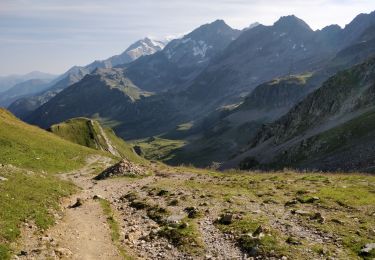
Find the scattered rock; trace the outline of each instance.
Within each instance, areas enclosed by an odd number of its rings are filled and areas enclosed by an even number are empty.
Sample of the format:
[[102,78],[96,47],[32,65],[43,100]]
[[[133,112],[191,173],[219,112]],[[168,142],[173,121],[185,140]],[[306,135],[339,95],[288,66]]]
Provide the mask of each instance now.
[[325,219],[320,212],[317,212],[312,216],[311,217],[312,220],[316,220],[320,223],[324,223],[325,221]]
[[61,257],[67,257],[72,256],[72,254],[71,250],[70,250],[66,248],[57,248],[56,250],[55,248],[55,253]]
[[199,210],[195,207],[188,207],[183,210],[188,213],[188,218],[195,218],[199,216],[200,215]]
[[297,210],[292,210],[291,213],[294,214],[302,216],[311,216],[311,213],[309,211]]
[[253,233],[252,236],[255,237],[263,237],[261,236],[265,233],[269,233],[270,231],[269,229],[260,225]]
[[68,207],[71,208],[75,208],[79,207],[83,205],[83,201],[79,198],[77,198],[76,203]]
[[226,225],[230,225],[232,223],[233,219],[233,214],[227,213],[225,214],[223,214],[219,217],[218,222],[221,224]]
[[93,179],[97,180],[101,180],[106,179],[111,177],[130,176],[142,176],[146,175],[146,171],[141,167],[132,163],[126,159],[123,159],[123,160],[116,164],[108,168]]
[[297,204],[299,202],[295,199],[288,201],[285,203],[286,208],[288,206],[289,206]]
[[177,206],[179,202],[177,199],[175,199],[171,200],[168,204],[170,206]]
[[370,243],[366,244],[360,251],[360,254],[364,256],[369,255],[374,251],[375,251],[375,243]]
[[162,190],[164,189],[161,190],[155,195],[160,196],[164,196],[168,194],[169,192],[166,190]]
[[186,228],[190,225],[186,222],[182,222],[184,223],[181,223],[180,228]]
[[95,200],[105,199],[100,195],[94,195],[93,198]]
[[286,241],[288,244],[295,245],[301,245],[302,243],[295,238],[290,236],[289,236]]
[[7,181],[8,179],[4,177],[0,176],[0,181]]
[[27,256],[28,255],[27,251],[21,250],[19,254],[17,255],[20,256]]

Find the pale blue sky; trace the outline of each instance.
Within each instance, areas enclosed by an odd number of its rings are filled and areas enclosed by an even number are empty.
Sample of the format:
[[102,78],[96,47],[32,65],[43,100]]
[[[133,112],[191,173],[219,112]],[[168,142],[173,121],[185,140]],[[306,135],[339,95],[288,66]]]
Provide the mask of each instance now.
[[200,25],[220,18],[225,20],[230,26],[241,29],[256,21],[265,24],[271,24],[283,15],[294,14],[306,21],[314,29],[319,29],[330,24],[337,24],[344,26],[352,20],[358,13],[368,13],[375,10],[375,0],[370,0],[0,0],[0,75],[16,73],[26,73],[33,70],[37,70],[53,73],[62,73],[73,65],[84,65],[96,59],[103,59],[115,54],[121,53],[129,44],[145,36],[150,36],[158,38],[185,33]]

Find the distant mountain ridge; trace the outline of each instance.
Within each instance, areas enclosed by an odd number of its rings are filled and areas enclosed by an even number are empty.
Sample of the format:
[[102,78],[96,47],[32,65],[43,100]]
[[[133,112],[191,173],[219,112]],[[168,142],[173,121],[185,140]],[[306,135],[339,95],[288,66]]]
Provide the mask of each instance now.
[[[109,80],[113,80],[119,84],[123,81],[127,81],[142,91],[149,93],[154,91],[158,92],[162,92],[175,86],[181,87],[179,83],[183,84],[189,82],[205,67],[211,59],[231,42],[233,41],[240,32],[231,28],[221,20],[209,24],[203,25],[180,39],[171,41],[163,50],[152,55],[143,57],[127,65],[119,66],[111,70],[116,70],[116,77],[109,76]],[[148,102],[160,104],[163,111],[169,111],[175,104],[164,104],[168,97],[160,97],[140,98],[134,105],[125,100],[120,103],[121,97],[117,97],[100,106],[95,103],[95,108],[91,109],[91,105],[80,102],[74,103],[75,98],[87,101],[101,99],[93,89],[83,97],[78,96],[84,93],[79,91],[85,89],[92,85],[92,89],[104,85],[98,81],[95,85],[93,79],[90,75],[79,82],[62,92],[49,102],[38,109],[25,119],[30,122],[39,123],[44,127],[48,127],[51,124],[66,120],[77,114],[81,114],[80,116],[90,117],[94,114],[98,114],[105,115],[111,118],[117,118],[121,123],[124,118],[131,119],[134,125],[144,125],[140,122],[136,123],[139,113],[147,114],[153,117],[152,111],[159,111],[152,108]],[[100,74],[102,80],[110,74],[105,74],[95,71],[92,76]],[[44,112],[50,109],[54,110],[46,114]],[[206,44],[206,47],[199,49],[202,45]],[[61,104],[57,107],[55,107],[56,102]],[[73,98],[67,94],[77,96]],[[118,107],[115,112],[113,107]],[[135,113],[135,115],[129,115],[129,113]],[[119,103],[115,104],[116,99]],[[105,86],[109,90],[108,85]],[[13,111],[12,107],[9,108]]]
[[13,112],[17,116],[22,118],[39,107],[43,104],[48,101],[58,93],[67,87],[81,80],[86,75],[99,68],[111,68],[121,64],[129,63],[145,55],[150,55],[162,50],[165,46],[165,43],[160,41],[150,39],[147,37],[134,43],[125,50],[122,54],[113,56],[103,61],[95,61],[92,63],[85,66],[75,66],[71,68],[66,72],[54,80],[53,84],[48,88],[34,96],[30,96],[17,100],[9,106],[9,110]]
[[125,66],[125,73],[128,78],[133,81],[135,85],[145,90],[155,92],[160,92],[177,88],[182,89],[188,85],[209,63],[212,59],[222,51],[233,41],[239,36],[241,32],[230,27],[222,20],[218,20],[211,23],[203,25],[181,38],[173,40],[167,44],[163,50],[157,54],[144,57],[130,64]]
[[22,82],[33,79],[50,80],[58,76],[47,73],[37,71],[33,71],[24,75],[16,75],[0,76],[0,94],[5,91],[9,89],[15,85]]
[[16,100],[22,97],[38,93],[46,89],[50,86],[50,80],[36,79],[30,79],[15,85],[11,88],[4,92],[0,93],[0,106],[6,107],[12,103]]

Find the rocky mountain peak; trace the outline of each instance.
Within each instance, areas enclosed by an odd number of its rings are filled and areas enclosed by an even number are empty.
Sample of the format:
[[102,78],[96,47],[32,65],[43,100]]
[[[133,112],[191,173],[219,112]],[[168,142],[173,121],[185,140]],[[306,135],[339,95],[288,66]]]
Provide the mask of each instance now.
[[293,30],[298,29],[308,31],[312,31],[312,30],[308,24],[306,22],[299,18],[294,15],[288,15],[290,16],[285,16],[281,17],[276,23],[275,21],[274,25],[277,29],[278,28],[285,30]]
[[164,51],[167,58],[175,62],[181,62],[181,58],[190,57],[188,63],[192,62],[191,58],[197,61],[206,61],[217,52],[224,49],[227,45],[238,37],[241,31],[233,29],[222,20],[217,20],[215,21],[201,26],[184,36],[183,38],[171,41],[166,47]]

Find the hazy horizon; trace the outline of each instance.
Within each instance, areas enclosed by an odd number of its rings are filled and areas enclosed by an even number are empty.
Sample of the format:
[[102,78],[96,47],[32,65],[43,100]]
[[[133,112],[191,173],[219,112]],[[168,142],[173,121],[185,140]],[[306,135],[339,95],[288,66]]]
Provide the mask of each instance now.
[[74,65],[85,65],[95,60],[101,60],[122,52],[132,43],[147,36],[158,39],[186,33],[201,25],[218,19],[222,19],[233,28],[242,29],[255,22],[259,22],[266,25],[271,25],[282,16],[294,14],[305,21],[315,30],[333,24],[337,24],[343,27],[360,13],[369,13],[375,9],[375,2],[371,0],[318,0],[313,3],[309,1],[285,0],[274,1],[250,0],[209,0],[203,1],[193,0],[189,1],[177,0],[169,3],[165,0],[140,0],[136,2],[109,0],[83,0],[79,1],[67,0],[58,0],[47,3],[41,0],[3,0],[0,4],[0,54],[2,58],[0,65],[0,76],[15,74],[25,74],[35,70],[55,74],[61,74]]

